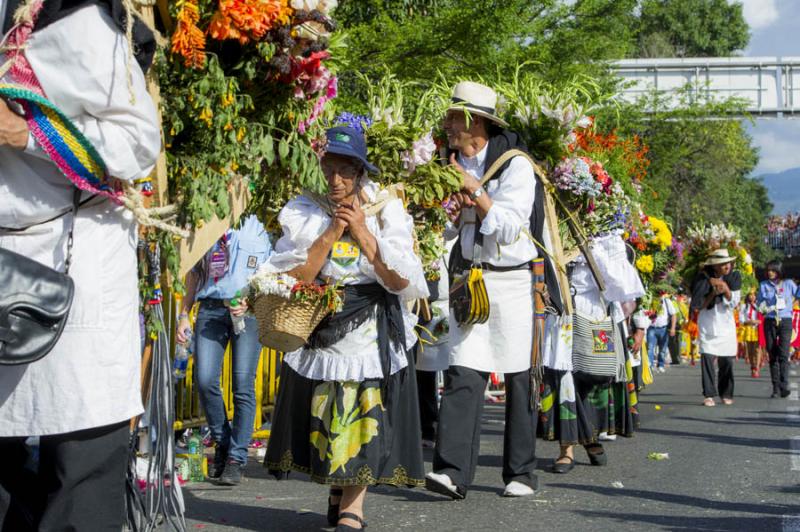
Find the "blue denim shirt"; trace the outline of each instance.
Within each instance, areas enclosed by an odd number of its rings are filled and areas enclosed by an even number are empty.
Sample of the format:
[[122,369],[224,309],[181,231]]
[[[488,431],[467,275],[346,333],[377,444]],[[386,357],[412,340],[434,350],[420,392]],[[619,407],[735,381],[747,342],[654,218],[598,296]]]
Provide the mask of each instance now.
[[757,296],[757,305],[764,303],[769,307],[773,307],[777,304],[778,296],[782,298],[785,304],[784,308],[776,313],[774,310],[766,313],[764,317],[769,318],[792,319],[792,315],[794,299],[800,297],[800,291],[795,283],[789,279],[784,279],[777,285],[769,280],[764,280],[760,284]]
[[[261,222],[252,214],[242,222],[241,227],[237,230],[229,230],[226,234],[229,257],[227,270],[224,276],[217,279],[209,278],[203,287],[197,292],[196,299],[210,298],[215,299],[233,299],[247,284],[249,279],[256,271],[269,257],[272,251],[269,236]],[[205,257],[220,249],[220,245],[218,241]]]

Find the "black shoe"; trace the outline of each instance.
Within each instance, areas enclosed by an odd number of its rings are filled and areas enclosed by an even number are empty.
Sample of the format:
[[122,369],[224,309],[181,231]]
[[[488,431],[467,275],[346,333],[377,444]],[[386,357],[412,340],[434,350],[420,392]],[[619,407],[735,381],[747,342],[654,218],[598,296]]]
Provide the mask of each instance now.
[[217,444],[215,448],[215,451],[211,469],[209,472],[209,478],[217,479],[223,474],[228,456],[228,448]]
[[607,463],[607,457],[603,449],[602,445],[598,444],[593,444],[585,447],[591,465],[596,466],[605,466]]
[[223,472],[218,481],[219,485],[233,486],[240,485],[242,478],[243,465],[234,460],[229,460],[226,464]]
[[337,524],[335,532],[342,532],[354,530],[361,530],[367,527],[367,523],[360,517],[355,514],[347,512],[339,514],[339,519],[350,519],[356,521],[361,525],[360,528],[350,527],[352,526],[341,524]]
[[565,474],[571,471],[574,467],[574,459],[568,456],[559,457],[557,460],[568,459],[570,462],[563,463],[555,462],[552,467],[552,472],[558,474]]
[[787,398],[791,393],[789,390],[785,390],[780,392],[780,397],[783,398]]
[[331,503],[331,497],[336,496],[341,497],[343,494],[343,490],[339,488],[331,488],[329,494],[328,502],[327,519],[329,526],[333,527],[337,526],[339,515],[340,504],[335,504],[335,505]]

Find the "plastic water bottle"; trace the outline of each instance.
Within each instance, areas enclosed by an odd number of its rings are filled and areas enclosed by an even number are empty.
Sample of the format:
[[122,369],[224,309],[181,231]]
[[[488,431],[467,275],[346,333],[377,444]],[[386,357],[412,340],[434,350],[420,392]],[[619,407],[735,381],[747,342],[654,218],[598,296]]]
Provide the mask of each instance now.
[[190,328],[187,332],[187,339],[185,343],[177,343],[173,363],[173,374],[176,379],[183,379],[185,376],[189,358],[192,352],[192,332]]
[[[236,335],[238,335],[245,330],[246,324],[244,315],[236,316],[235,317],[232,313],[231,316],[233,331]],[[230,305],[235,308],[241,304],[241,300],[243,296],[241,291],[237,291],[235,296],[232,300],[231,298]]]
[[203,442],[198,432],[192,430],[188,442],[189,466],[190,471],[189,480],[195,482],[199,482],[205,480],[203,472]]

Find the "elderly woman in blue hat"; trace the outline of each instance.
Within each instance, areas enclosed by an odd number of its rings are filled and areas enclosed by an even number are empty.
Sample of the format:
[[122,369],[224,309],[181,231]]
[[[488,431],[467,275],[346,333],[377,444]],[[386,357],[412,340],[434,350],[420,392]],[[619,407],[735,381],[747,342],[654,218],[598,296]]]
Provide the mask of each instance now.
[[[379,172],[367,159],[366,145],[362,133],[347,126],[328,129],[326,149],[320,163],[329,188],[325,197],[306,192],[290,201],[278,216],[284,232],[265,268],[275,272],[286,272],[303,281],[337,282],[344,285],[344,309],[323,320],[302,349],[285,355],[274,422],[264,465],[280,479],[293,470],[309,475],[313,481],[331,486],[328,502],[328,521],[339,530],[363,529],[363,503],[368,485],[422,486],[424,479],[415,374],[410,352],[416,342],[414,331],[416,317],[407,310],[406,302],[429,295],[420,259],[414,252],[413,222],[400,200],[382,191],[367,175]],[[383,205],[381,209],[364,207],[377,204]]]

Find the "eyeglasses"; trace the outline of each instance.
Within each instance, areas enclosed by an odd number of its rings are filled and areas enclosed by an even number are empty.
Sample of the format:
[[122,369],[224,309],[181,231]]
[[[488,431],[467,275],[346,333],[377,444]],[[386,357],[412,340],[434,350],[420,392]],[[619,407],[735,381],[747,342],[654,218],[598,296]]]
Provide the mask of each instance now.
[[356,178],[361,173],[362,169],[360,166],[349,164],[344,164],[328,163],[324,161],[321,164],[321,169],[325,177],[329,178],[336,174],[344,178]]

